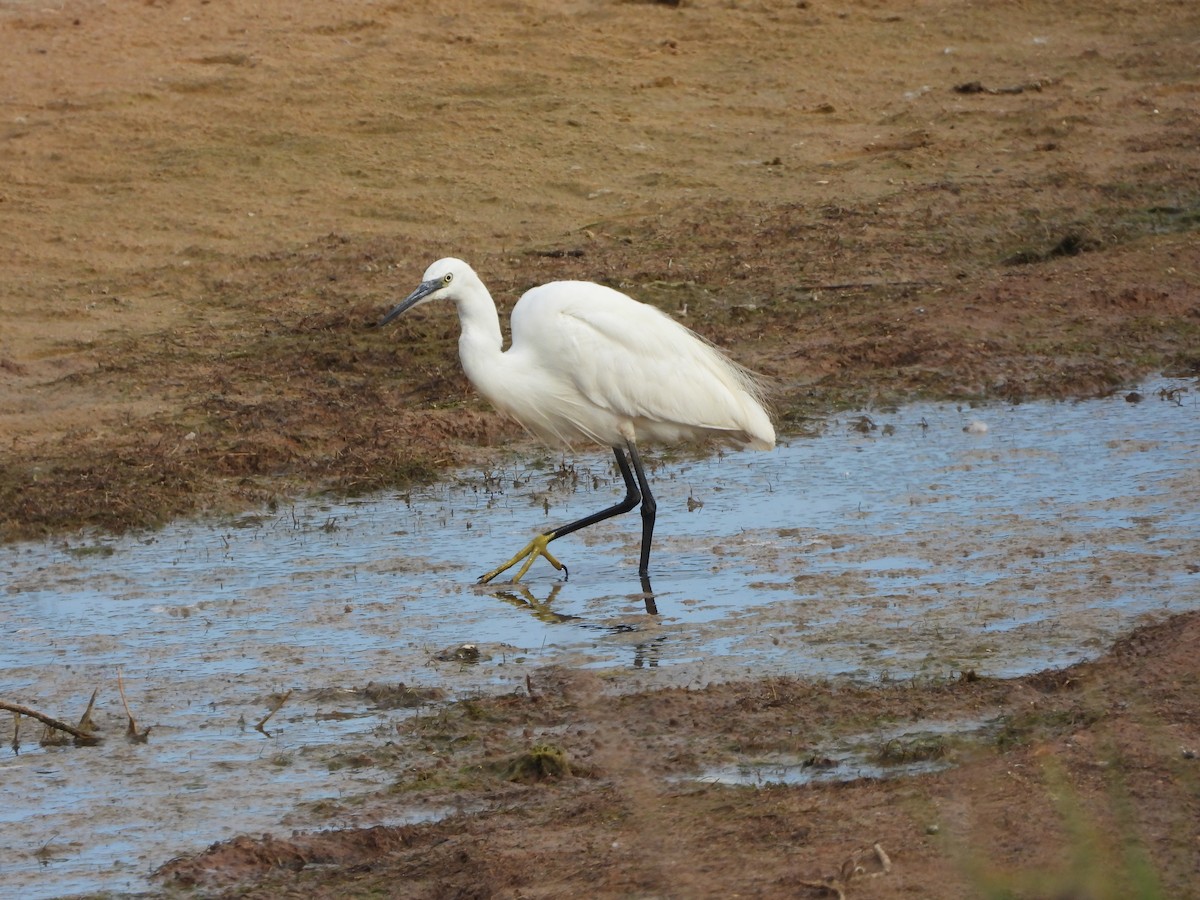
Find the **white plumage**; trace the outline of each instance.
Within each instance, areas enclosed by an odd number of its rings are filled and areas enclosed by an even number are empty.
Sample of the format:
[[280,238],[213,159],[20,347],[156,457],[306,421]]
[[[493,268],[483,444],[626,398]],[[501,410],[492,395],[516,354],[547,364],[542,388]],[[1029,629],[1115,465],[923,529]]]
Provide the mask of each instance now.
[[[636,448],[638,444],[705,440],[766,451],[775,445],[775,431],[762,403],[762,389],[757,376],[733,362],[706,341],[659,310],[597,283],[574,281],[553,282],[528,290],[511,313],[512,346],[504,351],[498,312],[489,291],[468,264],[447,257],[429,266],[419,287],[380,322],[384,325],[407,310],[431,300],[446,299],[455,302],[462,326],[459,353],[468,380],[502,413],[514,419],[542,441],[559,446],[590,442],[613,447],[628,489],[626,501],[600,513],[542,535],[508,564],[484,576],[485,582],[527,556],[520,578],[538,554],[563,568],[544,548],[549,541],[641,503],[644,518],[641,574],[646,574],[655,508]],[[629,452],[637,482],[630,474],[624,453]]]

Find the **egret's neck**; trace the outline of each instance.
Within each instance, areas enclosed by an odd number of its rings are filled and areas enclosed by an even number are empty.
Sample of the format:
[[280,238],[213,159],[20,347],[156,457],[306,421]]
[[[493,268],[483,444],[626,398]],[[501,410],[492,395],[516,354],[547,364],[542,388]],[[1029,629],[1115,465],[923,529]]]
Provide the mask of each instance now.
[[472,291],[465,297],[457,299],[457,310],[460,318],[461,332],[459,343],[460,357],[465,373],[476,389],[490,398],[495,386],[492,382],[502,357],[503,337],[498,313],[495,304],[486,288],[481,283],[476,290]]

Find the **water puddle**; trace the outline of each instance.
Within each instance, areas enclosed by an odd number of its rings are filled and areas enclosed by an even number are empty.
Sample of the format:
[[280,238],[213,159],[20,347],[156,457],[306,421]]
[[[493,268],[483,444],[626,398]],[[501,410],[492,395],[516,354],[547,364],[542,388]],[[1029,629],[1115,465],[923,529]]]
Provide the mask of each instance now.
[[886,732],[856,735],[839,740],[832,745],[798,755],[777,754],[707,769],[690,780],[708,784],[761,787],[780,784],[798,785],[828,782],[845,783],[862,779],[899,778],[938,771],[953,765],[954,745],[966,738],[996,727],[997,719],[974,719],[912,724]]
[[771,785],[800,785],[827,782],[845,783],[865,779],[882,779],[918,775],[940,770],[951,765],[946,761],[920,761],[883,765],[860,753],[843,752],[821,757],[784,757],[766,760],[756,760],[709,769],[695,779],[700,783],[733,786],[765,787]]
[[[952,405],[924,405],[831,419],[820,438],[795,440],[771,453],[655,459],[653,477],[659,508],[651,597],[636,576],[640,522],[635,513],[565,538],[554,547],[572,573],[567,583],[540,561],[520,587],[476,588],[473,578],[509,556],[537,530],[595,511],[622,494],[621,480],[604,452],[527,461],[413,492],[342,502],[313,501],[236,520],[179,522],[156,533],[0,546],[0,695],[72,721],[98,686],[97,718],[110,738],[99,748],[41,748],[32,722],[24,721],[20,751],[0,750],[0,881],[29,898],[100,889],[137,891],[154,865],[235,833],[330,824],[300,811],[319,800],[362,794],[392,777],[377,766],[341,766],[338,747],[352,737],[385,740],[414,709],[369,700],[367,683],[436,691],[447,697],[522,689],[526,673],[552,663],[609,671],[630,688],[777,674],[875,679],[949,675],[965,669],[1006,677],[1092,656],[1145,615],[1195,608],[1200,596],[1200,392],[1192,382],[1160,381],[1144,385],[1139,404],[1118,396],[1080,403],[1040,403],[961,410]],[[140,726],[153,726],[148,744],[125,744],[117,669]],[[260,733],[252,728],[289,689],[290,697]]]

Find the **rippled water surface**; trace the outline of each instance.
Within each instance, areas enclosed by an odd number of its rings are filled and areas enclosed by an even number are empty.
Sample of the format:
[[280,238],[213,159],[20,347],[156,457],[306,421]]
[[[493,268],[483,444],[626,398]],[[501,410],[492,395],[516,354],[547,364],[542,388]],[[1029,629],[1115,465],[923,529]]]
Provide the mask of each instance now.
[[[962,408],[927,405],[832,419],[817,438],[797,438],[769,454],[734,454],[704,459],[657,456],[652,474],[659,510],[649,596],[636,576],[640,520],[635,513],[560,540],[552,548],[570,568],[569,582],[539,561],[520,587],[477,588],[473,578],[514,553],[535,531],[593,512],[620,497],[622,482],[603,452],[506,464],[421,491],[342,502],[314,501],[229,521],[183,521],[153,533],[0,546],[0,696],[73,722],[98,687],[97,721],[109,739],[96,748],[42,747],[28,718],[14,752],[7,716],[0,767],[0,884],[28,898],[99,889],[138,890],[157,863],[237,833],[306,826],[306,804],[378,787],[385,773],[340,764],[339,743],[349,736],[387,736],[412,709],[382,709],[362,692],[369,682],[438,690],[448,696],[519,689],[528,671],[553,663],[608,671],[617,688],[692,683],[773,673],[877,679],[949,674],[964,669],[1004,676],[1065,664],[1096,653],[1141,618],[1200,604],[1200,396],[1192,382],[1160,381],[1142,386],[1143,398]],[[116,671],[140,726],[153,726],[148,743],[126,743]],[[252,728],[288,690],[293,692],[260,733]],[[480,650],[479,662],[466,663],[452,652],[466,642]],[[414,809],[414,821],[447,811]]]

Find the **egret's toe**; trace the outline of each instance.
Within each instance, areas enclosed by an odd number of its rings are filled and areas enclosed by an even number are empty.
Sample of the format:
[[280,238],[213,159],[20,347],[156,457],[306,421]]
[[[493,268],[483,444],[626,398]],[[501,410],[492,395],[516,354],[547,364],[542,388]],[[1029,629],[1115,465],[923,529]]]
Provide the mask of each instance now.
[[566,567],[548,551],[548,543],[556,537],[552,531],[537,536],[511,559],[502,565],[480,577],[478,583],[485,584],[490,582],[501,574],[519,563],[523,563],[515,576],[510,581],[515,584],[520,581],[538,557],[544,557],[557,570],[566,572]]

